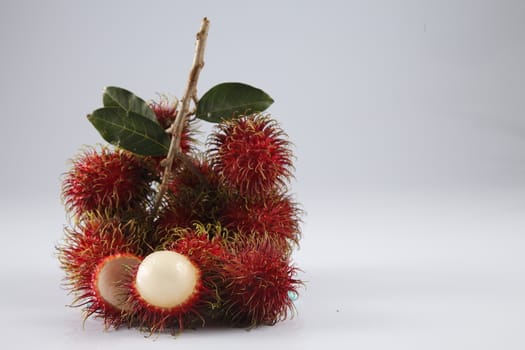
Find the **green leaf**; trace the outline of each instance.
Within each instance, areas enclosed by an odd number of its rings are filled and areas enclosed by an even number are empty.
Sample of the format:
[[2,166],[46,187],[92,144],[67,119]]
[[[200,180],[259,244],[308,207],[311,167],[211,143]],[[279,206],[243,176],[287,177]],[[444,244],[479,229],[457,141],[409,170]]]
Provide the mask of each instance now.
[[274,101],[270,96],[260,89],[242,83],[232,82],[228,82],[217,85],[206,92],[198,102],[196,113],[196,117],[206,121],[217,123],[223,120],[233,119],[238,116],[261,112],[268,108]]
[[170,139],[163,128],[159,124],[132,111],[127,112],[119,107],[106,107],[95,110],[91,115],[88,115],[88,119],[107,142],[137,154],[147,156],[159,156],[166,155],[169,149]]
[[128,113],[131,112],[135,113],[151,120],[157,123],[159,123],[153,111],[145,101],[131,92],[119,87],[110,86],[105,88],[103,94],[103,105],[106,107],[118,107],[122,109]]

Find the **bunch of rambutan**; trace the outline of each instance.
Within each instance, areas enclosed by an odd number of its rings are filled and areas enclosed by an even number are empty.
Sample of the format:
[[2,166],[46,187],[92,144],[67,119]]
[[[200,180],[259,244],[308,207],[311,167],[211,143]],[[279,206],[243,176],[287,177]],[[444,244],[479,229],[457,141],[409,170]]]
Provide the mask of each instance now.
[[[134,326],[153,332],[216,324],[247,327],[265,324],[272,325],[294,312],[293,297],[301,283],[296,277],[297,269],[291,261],[292,250],[298,245],[300,234],[300,210],[289,194],[288,185],[293,169],[293,157],[287,136],[276,121],[259,112],[221,120],[209,137],[204,151],[199,152],[194,137],[196,120],[185,121],[179,147],[191,164],[175,163],[170,175],[167,193],[157,208],[154,203],[164,169],[161,154],[142,155],[128,150],[120,144],[85,148],[74,158],[70,169],[63,177],[62,197],[72,222],[65,230],[65,240],[57,247],[60,264],[66,275],[66,285],[75,297],[73,304],[82,307],[86,317],[93,316],[102,318],[106,327]],[[177,118],[176,106],[163,99],[148,105],[160,126],[167,129]]]

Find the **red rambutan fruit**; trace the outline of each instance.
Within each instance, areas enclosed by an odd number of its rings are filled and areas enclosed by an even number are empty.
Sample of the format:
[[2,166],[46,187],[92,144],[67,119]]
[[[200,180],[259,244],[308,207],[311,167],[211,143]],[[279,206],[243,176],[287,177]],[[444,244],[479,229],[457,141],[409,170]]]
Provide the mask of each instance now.
[[[220,234],[209,239],[211,229],[198,224],[192,229],[173,229],[168,237],[162,242],[161,249],[146,257],[145,262],[137,269],[135,281],[132,285],[135,318],[141,326],[153,332],[169,329],[177,329],[182,330],[187,327],[203,326],[212,313],[220,306],[219,287],[223,280],[222,266],[229,255],[221,241]],[[157,282],[157,278],[163,278],[161,282]]]
[[193,168],[191,169],[184,167],[175,173],[169,184],[169,189],[166,204],[162,209],[157,220],[157,237],[159,242],[166,233],[170,230],[177,227],[184,228],[190,227],[196,222],[202,222],[207,223],[215,221],[220,203],[220,195],[219,184],[217,176],[211,169],[207,162],[203,160],[195,159]]
[[152,193],[151,183],[155,178],[151,165],[146,159],[120,149],[113,150],[103,147],[98,151],[93,148],[86,149],[80,156],[73,160],[73,165],[70,171],[66,174],[63,182],[62,195],[67,209],[78,216],[90,211],[100,211],[121,212],[142,207]]
[[213,169],[217,171],[225,183],[239,191],[242,196],[260,196],[274,189],[278,186],[283,186],[286,180],[291,177],[292,163],[292,155],[286,135],[275,120],[263,115],[256,114],[220,123],[217,130],[211,134],[208,142],[209,148],[209,155],[212,162]]
[[288,293],[297,293],[297,289],[301,282],[295,278],[296,268],[290,264],[289,260],[283,257],[282,253],[270,245],[254,241],[241,250],[234,253],[224,266],[224,285],[222,293],[225,311],[225,320],[237,326],[248,326],[252,327],[262,324],[272,325],[279,321],[286,319],[294,310],[294,305]]
[[193,261],[186,256],[170,250],[158,250],[145,257],[135,270],[134,277],[130,287],[132,292],[128,301],[132,309],[133,318],[141,328],[148,329],[151,333],[163,331],[167,329],[183,329],[186,323],[199,316],[196,306],[199,302],[203,286],[201,278],[203,272]]
[[211,167],[208,161],[202,157],[198,156],[192,159],[193,165],[191,169],[185,165],[175,173],[169,184],[169,188],[172,193],[176,194],[183,190],[188,189],[192,191],[197,191],[203,189],[217,188],[218,184],[218,180],[217,176]]
[[126,278],[130,273],[127,267],[132,267],[140,262],[140,238],[142,234],[141,230],[135,222],[120,223],[117,219],[95,213],[91,213],[86,215],[77,227],[72,229],[67,229],[64,244],[57,247],[58,255],[61,266],[66,274],[65,285],[76,296],[72,306],[83,306],[85,319],[92,315],[103,318],[106,326],[118,327],[124,320],[121,313],[129,308],[124,301],[128,298],[124,287]]
[[291,243],[298,244],[300,232],[299,227],[299,217],[300,211],[297,206],[288,196],[282,194],[274,193],[266,197],[259,199],[246,199],[237,197],[229,198],[221,210],[220,221],[225,227],[232,232],[237,232],[245,237],[255,236],[261,239],[266,238],[282,251],[288,251]]
[[[160,100],[150,102],[150,106],[155,114],[160,125],[165,129],[169,128],[176,119],[177,117],[177,110],[178,100],[175,99],[171,101],[165,96],[161,96]],[[194,126],[189,119],[187,119],[183,128],[181,136],[180,146],[183,153],[188,154],[194,150],[195,140],[194,136],[195,134]]]
[[159,217],[156,222],[156,228],[154,237],[152,239],[152,245],[154,246],[159,244],[169,233],[172,229],[181,228],[187,228],[193,226],[191,225],[199,219],[195,214],[190,206],[184,206],[179,201],[171,203],[160,212]]
[[230,253],[226,247],[226,242],[224,233],[222,229],[219,225],[210,225],[194,224],[193,228],[174,230],[171,235],[163,242],[163,246],[186,256],[196,264],[201,270],[202,288],[199,302],[196,307],[201,319],[208,320],[213,318],[220,306],[221,301],[219,295],[219,291],[224,280],[223,271],[224,262],[230,258]]
[[206,225],[195,223],[192,228],[180,229],[174,229],[171,233],[162,243],[163,249],[173,250],[182,254],[186,255],[200,266],[214,268],[217,261],[217,259],[222,261],[228,257],[229,253],[225,247],[227,243],[223,241],[223,229],[218,225]]
[[159,101],[150,101],[149,104],[150,108],[151,108],[156,116],[159,123],[165,129],[171,126],[176,118],[177,114],[177,108],[179,101],[175,98],[170,101],[170,99],[164,95],[161,95]]

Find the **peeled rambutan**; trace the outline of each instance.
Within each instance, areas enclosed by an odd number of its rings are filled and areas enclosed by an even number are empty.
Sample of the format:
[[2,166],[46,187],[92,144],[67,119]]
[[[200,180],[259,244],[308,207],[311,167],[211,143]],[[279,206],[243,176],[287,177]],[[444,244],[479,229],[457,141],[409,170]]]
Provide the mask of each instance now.
[[233,197],[228,199],[221,210],[220,221],[226,228],[233,232],[237,232],[246,237],[252,236],[261,238],[267,238],[282,250],[287,250],[290,243],[298,244],[300,231],[299,228],[299,217],[300,211],[295,203],[287,195],[276,193],[270,193],[265,197],[256,199]]
[[121,223],[117,218],[110,218],[103,214],[91,213],[86,215],[76,228],[66,229],[66,236],[63,244],[57,247],[58,255],[61,266],[66,274],[65,285],[76,296],[72,306],[82,306],[86,318],[92,315],[103,318],[106,327],[113,326],[118,327],[124,320],[121,314],[129,308],[126,303],[127,293],[124,286],[127,277],[130,273],[128,267],[132,267],[140,262],[140,241],[143,234],[142,230],[136,222]]
[[201,277],[203,272],[193,261],[186,256],[170,250],[160,250],[147,255],[136,269],[130,288],[132,293],[128,301],[131,306],[133,317],[141,328],[148,329],[151,333],[171,329],[183,329],[185,325],[199,315],[196,306],[199,302],[203,287]]
[[193,228],[181,229],[173,229],[163,241],[159,250],[149,255],[138,268],[135,279],[131,287],[133,291],[131,302],[133,306],[135,318],[141,327],[146,328],[151,332],[161,331],[167,329],[177,329],[182,330],[187,327],[204,326],[205,322],[220,305],[219,287],[223,280],[222,268],[229,255],[218,234],[210,238],[211,229],[197,224]]
[[275,120],[263,115],[255,114],[220,123],[216,131],[211,134],[209,140],[209,153],[213,169],[218,172],[224,182],[235,189],[243,196],[259,196],[285,184],[286,180],[291,177],[292,163],[292,155],[286,135]]
[[230,258],[230,252],[226,249],[227,242],[222,228],[218,225],[204,225],[197,223],[191,228],[174,230],[171,235],[166,238],[163,243],[164,248],[175,251],[186,256],[196,264],[201,270],[202,287],[200,300],[196,307],[200,317],[206,320],[212,318],[220,306],[221,301],[219,297],[220,293],[219,291],[224,280],[223,271],[224,262]]
[[222,293],[225,311],[225,321],[237,326],[248,326],[252,327],[263,324],[272,325],[279,321],[286,319],[290,313],[294,311],[294,305],[288,293],[297,293],[297,289],[301,282],[295,278],[296,268],[292,266],[287,258],[283,257],[281,252],[270,245],[254,241],[232,255],[230,259],[224,266],[224,285]]
[[[160,100],[150,102],[150,106],[155,114],[160,125],[165,129],[169,128],[176,119],[177,117],[177,110],[178,100],[175,99],[171,101],[165,96],[161,96]],[[188,154],[194,150],[195,140],[194,136],[195,134],[194,128],[191,121],[187,118],[181,135],[180,146],[183,153]]]
[[112,213],[135,209],[143,206],[151,194],[151,183],[155,178],[152,167],[146,158],[142,158],[126,151],[118,149],[112,150],[103,146],[99,151],[93,148],[87,149],[73,161],[73,165],[70,171],[66,173],[63,183],[62,194],[67,209],[78,216],[90,211],[108,211]]

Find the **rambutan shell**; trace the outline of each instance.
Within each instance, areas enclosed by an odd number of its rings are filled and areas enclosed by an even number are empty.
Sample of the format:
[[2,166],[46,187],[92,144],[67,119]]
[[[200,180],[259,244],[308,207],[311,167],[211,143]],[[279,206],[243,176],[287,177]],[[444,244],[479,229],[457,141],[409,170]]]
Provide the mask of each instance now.
[[141,258],[129,253],[112,255],[105,258],[99,263],[93,275],[93,281],[94,289],[98,295],[102,300],[116,309],[122,311],[128,311],[132,308],[127,301],[129,297],[129,290],[126,286],[126,281],[130,279],[132,269],[141,263]]
[[83,219],[76,227],[67,229],[63,244],[57,247],[58,256],[62,269],[66,272],[65,285],[76,297],[71,305],[82,307],[86,318],[92,315],[103,318],[106,327],[117,327],[125,321],[122,315],[122,308],[114,306],[120,303],[111,297],[110,277],[117,275],[109,272],[107,282],[103,282],[104,286],[98,286],[100,275],[104,270],[104,266],[115,257],[123,256],[130,257],[140,257],[141,228],[135,223],[131,221],[122,224],[117,218],[98,213],[90,213],[85,215]]

